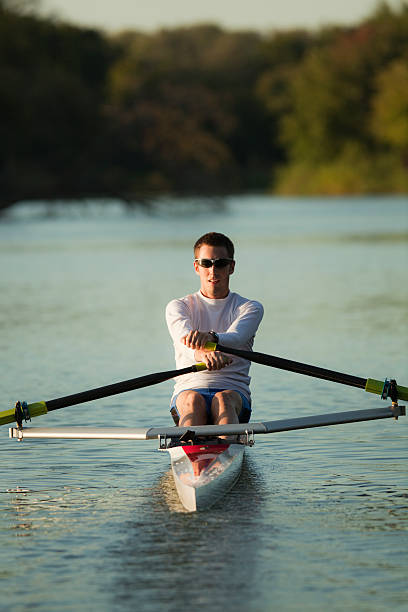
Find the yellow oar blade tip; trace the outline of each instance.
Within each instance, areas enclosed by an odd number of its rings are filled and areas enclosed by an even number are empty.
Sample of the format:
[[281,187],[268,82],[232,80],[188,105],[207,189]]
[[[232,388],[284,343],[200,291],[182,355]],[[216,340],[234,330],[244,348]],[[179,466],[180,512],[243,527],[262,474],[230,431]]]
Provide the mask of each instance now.
[[15,409],[13,408],[14,409],[7,410],[0,413],[0,426],[2,425],[9,424],[15,421]]
[[[22,409],[20,401],[16,403],[20,405],[20,412],[19,416],[21,421],[24,420],[28,420],[31,418],[45,414],[48,412],[46,402],[38,402],[30,404],[26,406],[26,412]],[[16,410],[18,410],[17,405],[16,408],[9,409],[0,413],[0,426],[3,425],[12,423],[16,421]]]
[[34,417],[46,414],[48,413],[48,409],[46,404],[47,403],[43,401],[41,402],[36,402],[28,405],[29,413],[30,413],[30,417]]
[[[379,395],[383,395],[385,383],[382,381],[377,380],[368,378],[366,382],[365,391]],[[397,393],[398,399],[408,401],[408,388],[397,384]],[[386,397],[389,397],[388,393]]]
[[365,391],[367,392],[376,394],[381,395],[383,391],[384,386],[384,382],[369,378],[368,378],[366,382]]

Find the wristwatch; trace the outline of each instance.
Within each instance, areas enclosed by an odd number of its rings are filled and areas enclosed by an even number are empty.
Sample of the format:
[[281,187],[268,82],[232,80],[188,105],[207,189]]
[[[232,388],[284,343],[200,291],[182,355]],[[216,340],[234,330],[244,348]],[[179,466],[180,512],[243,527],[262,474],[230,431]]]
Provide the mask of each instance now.
[[219,340],[219,336],[218,335],[214,330],[210,330],[208,333],[211,335],[215,343],[218,344]]

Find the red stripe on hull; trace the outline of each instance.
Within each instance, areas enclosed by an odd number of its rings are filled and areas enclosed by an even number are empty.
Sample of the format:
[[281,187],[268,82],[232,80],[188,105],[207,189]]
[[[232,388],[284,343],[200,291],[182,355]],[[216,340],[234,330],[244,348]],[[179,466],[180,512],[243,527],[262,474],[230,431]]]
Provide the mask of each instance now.
[[187,445],[183,446],[183,449],[188,458],[192,463],[195,476],[199,476],[202,471],[210,465],[212,461],[229,448],[229,444],[205,444],[203,445]]

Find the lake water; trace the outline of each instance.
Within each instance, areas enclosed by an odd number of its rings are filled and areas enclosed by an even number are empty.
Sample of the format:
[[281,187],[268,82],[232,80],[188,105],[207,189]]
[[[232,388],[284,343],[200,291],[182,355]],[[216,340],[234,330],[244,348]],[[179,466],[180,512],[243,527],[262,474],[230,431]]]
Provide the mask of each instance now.
[[[374,612],[407,610],[408,530],[408,418],[338,426],[258,437],[254,447],[247,450],[242,476],[233,491],[208,513],[193,515],[183,512],[173,491],[167,454],[157,452],[155,442],[8,440],[8,426],[1,427],[0,450],[0,609],[17,611],[118,610],[184,610],[192,608],[257,612],[330,609]],[[395,377],[400,384],[408,386],[408,201],[402,198],[292,199],[249,196],[185,202],[160,200],[150,211],[124,209],[116,202],[58,207],[50,215],[47,206],[22,205],[9,211],[0,219],[0,277],[1,409],[10,409],[18,398],[32,403],[174,367],[173,354],[164,319],[165,303],[199,288],[192,267],[192,244],[199,235],[212,230],[225,232],[235,241],[237,264],[231,289],[262,302],[266,312],[254,346],[256,350],[360,376],[376,378]],[[251,371],[255,421],[382,406],[380,398],[363,391],[253,364]],[[157,426],[170,424],[168,406],[171,382],[58,411],[36,419],[33,425]]]

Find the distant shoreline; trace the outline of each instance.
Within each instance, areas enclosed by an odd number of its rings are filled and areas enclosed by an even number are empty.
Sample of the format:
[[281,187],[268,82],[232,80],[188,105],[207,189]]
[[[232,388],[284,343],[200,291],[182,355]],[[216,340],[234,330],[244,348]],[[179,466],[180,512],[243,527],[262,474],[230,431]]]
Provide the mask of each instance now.
[[358,25],[332,26],[312,31],[304,29],[260,33],[252,30],[232,31],[210,23],[149,32],[127,31],[114,35],[45,18],[10,3],[0,3],[0,33],[3,51],[0,58],[2,113],[0,167],[0,211],[21,200],[34,199],[117,197],[130,205],[135,201],[147,206],[151,198],[170,193],[182,196],[256,192],[283,195],[305,195],[408,194],[408,65],[408,4],[397,10],[384,3]]

